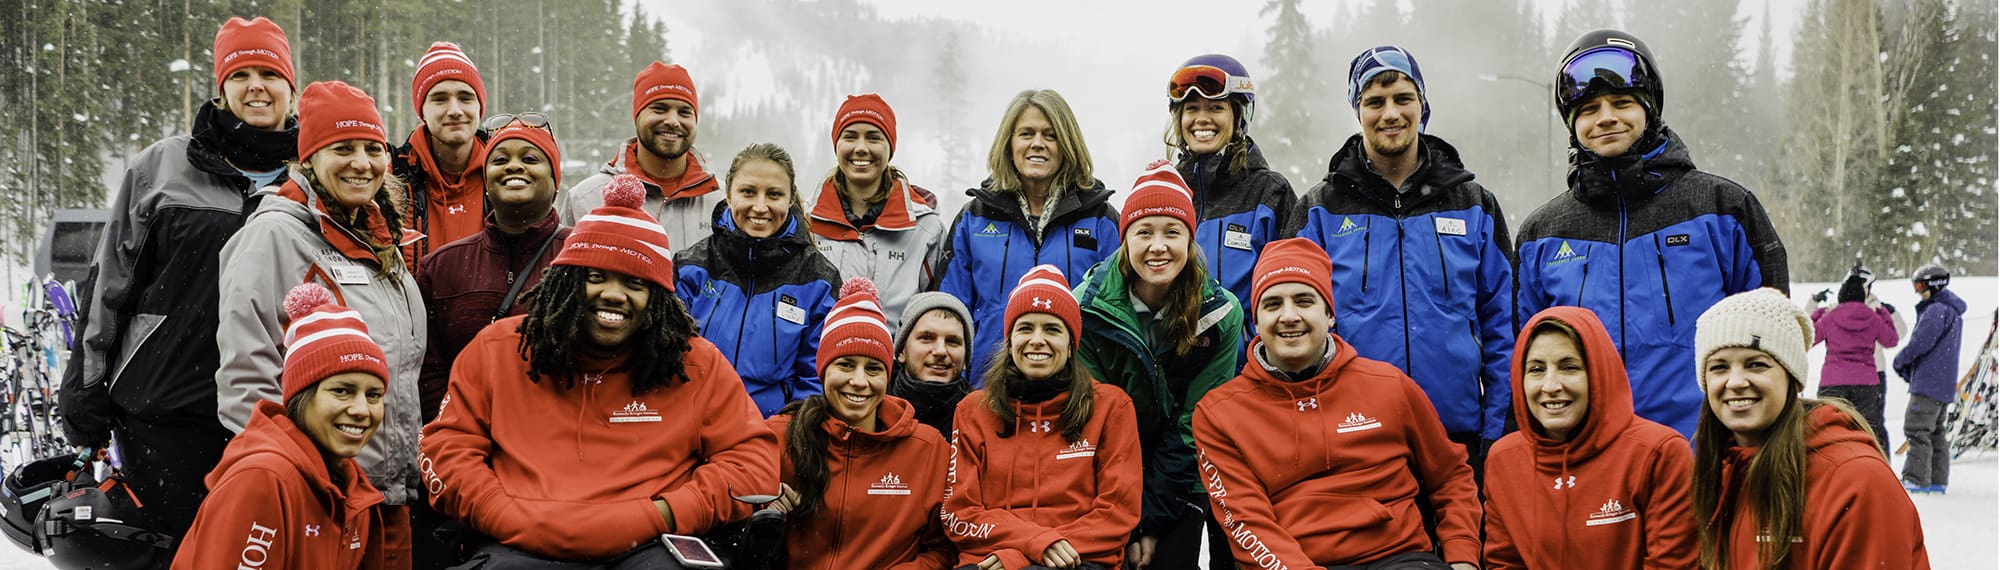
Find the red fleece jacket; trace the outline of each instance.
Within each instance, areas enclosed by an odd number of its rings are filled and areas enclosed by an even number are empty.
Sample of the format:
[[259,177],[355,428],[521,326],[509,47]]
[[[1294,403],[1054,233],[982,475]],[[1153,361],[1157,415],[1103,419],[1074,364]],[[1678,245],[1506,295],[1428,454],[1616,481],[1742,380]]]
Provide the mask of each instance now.
[[[430,137],[427,126],[420,123],[407,139],[408,153],[397,155],[398,160],[410,161],[415,168],[401,168],[396,171],[420,173],[422,180],[406,180],[406,192],[423,191],[426,199],[425,210],[419,215],[412,215],[406,225],[426,236],[415,254],[407,260],[414,272],[417,262],[442,246],[479,232],[486,214],[483,173],[483,168],[488,149],[483,137],[474,137],[467,164],[462,172],[448,174],[442,171],[432,155]],[[416,207],[414,196],[404,195],[403,202],[407,207]]]
[[[729,363],[710,342],[696,337],[683,359],[686,380],[635,397],[621,362],[589,363],[583,369],[609,369],[601,378],[581,378],[567,390],[548,377],[532,383],[519,350],[521,316],[491,323],[459,354],[437,419],[425,427],[421,442],[423,475],[435,508],[506,545],[547,559],[600,560],[617,557],[668,532],[699,536],[719,524],[748,517],[752,509],[731,497],[777,493],[777,440],[766,426]],[[673,521],[663,520],[652,502],[661,498],[671,507]]]
[[1369,563],[1396,554],[1433,550],[1415,501],[1420,494],[1429,496],[1441,518],[1437,529],[1446,562],[1478,562],[1481,544],[1478,535],[1481,512],[1474,480],[1462,447],[1449,440],[1431,404],[1417,384],[1392,365],[1357,356],[1353,347],[1334,335],[1335,355],[1314,377],[1291,383],[1261,363],[1262,340],[1252,341],[1252,360],[1239,376],[1214,389],[1196,405],[1193,429],[1200,457],[1200,476],[1239,565],[1257,568],[1312,568]]
[[[1696,527],[1690,511],[1692,456],[1688,442],[1673,429],[1635,416],[1626,368],[1603,325],[1586,308],[1554,307],[1537,314],[1522,330],[1530,331],[1545,320],[1566,323],[1579,332],[1588,380],[1588,398],[1584,419],[1568,441],[1558,442],[1543,435],[1529,408],[1536,386],[1518,386],[1513,392],[1513,412],[1520,431],[1505,436],[1490,449],[1486,462],[1485,569],[1569,568],[1670,570],[1693,568],[1698,560]],[[1523,379],[1525,353],[1534,335],[1523,334],[1516,339],[1511,379]]]
[[1077,442],[1069,442],[1061,435],[1060,414],[1069,397],[1067,392],[1042,403],[1012,403],[1018,415],[1012,436],[1000,438],[1001,419],[988,408],[986,390],[975,391],[959,402],[954,418],[953,452],[944,515],[945,531],[960,551],[958,564],[974,564],[997,554],[1007,570],[1018,570],[1041,560],[1049,545],[1066,539],[1085,561],[1116,569],[1123,559],[1123,551],[1138,521],[1142,487],[1141,452],[1133,406],[1128,396],[1116,387],[1094,383],[1092,412]]
[[265,560],[260,569],[383,568],[383,522],[378,508],[384,500],[353,459],[344,459],[333,466],[346,474],[346,486],[335,486],[316,444],[286,416],[282,404],[265,401],[258,404],[246,428],[230,442],[219,465],[204,480],[210,491],[174,560],[173,569],[237,568],[244,560]]
[[[1931,568],[1917,511],[1871,437],[1852,418],[1830,406],[1819,406],[1808,411],[1806,483],[1802,527],[1805,536],[1793,536],[1786,560],[1793,570],[1843,570],[1864,568],[1874,570],[1926,569]],[[1721,472],[1725,488],[1715,520],[1708,521],[1722,532],[1727,568],[1757,568],[1758,546],[1769,539],[1752,512],[1751,490],[1745,489],[1748,466],[1757,448],[1734,447],[1727,449]]]
[[[828,482],[821,508],[812,518],[787,517],[788,569],[836,570],[858,568],[901,570],[941,570],[949,568],[955,556],[939,522],[951,446],[935,429],[917,422],[908,401],[885,395],[878,410],[879,432],[858,431],[840,419],[829,417],[818,428],[828,434]],[[792,415],[776,415],[766,422],[780,440],[780,471],[784,483],[796,486],[795,466],[784,450]]]

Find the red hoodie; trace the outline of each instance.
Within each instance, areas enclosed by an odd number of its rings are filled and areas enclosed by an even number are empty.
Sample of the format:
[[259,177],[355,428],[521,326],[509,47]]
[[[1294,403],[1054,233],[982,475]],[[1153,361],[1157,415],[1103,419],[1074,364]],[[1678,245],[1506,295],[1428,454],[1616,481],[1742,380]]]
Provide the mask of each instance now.
[[353,459],[343,459],[334,466],[345,473],[346,486],[335,487],[316,444],[285,415],[284,407],[276,402],[260,401],[244,431],[231,440],[219,465],[204,480],[210,491],[171,566],[176,569],[236,568],[246,560],[264,560],[262,570],[357,568],[370,569],[383,568],[383,524],[378,508],[384,500]]
[[[1796,570],[1845,570],[1852,569],[1891,570],[1931,568],[1917,511],[1871,437],[1851,417],[1831,406],[1821,405],[1808,411],[1805,503],[1802,522],[1803,537],[1792,537],[1787,567]],[[1752,502],[1744,489],[1748,466],[1758,448],[1733,447],[1726,450],[1721,472],[1724,483],[1721,509],[1708,524],[1721,529],[1728,569],[1758,568],[1758,545],[1770,539],[1754,521]]]
[[[532,383],[519,350],[521,315],[491,323],[464,348],[455,364],[438,417],[423,429],[420,466],[435,509],[504,544],[540,557],[569,560],[602,560],[622,555],[666,532],[699,536],[718,524],[747,517],[752,509],[731,497],[777,493],[777,444],[729,363],[709,341],[695,337],[683,359],[686,379],[635,397],[621,362],[583,364],[582,368],[610,370],[597,379],[587,375],[566,391],[552,378]],[[670,525],[657,512],[653,499],[667,501],[674,519]]]
[[452,176],[455,180],[448,180],[432,155],[429,130],[425,125],[419,124],[406,141],[407,153],[400,153],[396,158],[414,163],[407,167],[397,169],[398,173],[415,173],[422,180],[405,180],[407,193],[402,202],[411,209],[418,206],[414,193],[421,191],[425,197],[424,212],[412,212],[407,223],[414,230],[425,234],[425,238],[408,261],[413,272],[421,258],[445,245],[480,231],[485,214],[483,162],[487,154],[487,143],[483,135],[474,138],[467,163],[463,171]]
[[[1566,443],[1545,438],[1531,414],[1527,397],[1534,387],[1513,389],[1513,412],[1520,429],[1493,444],[1486,461],[1485,569],[1560,568],[1626,569],[1687,569],[1697,565],[1697,531],[1690,509],[1692,455],[1688,442],[1674,430],[1635,415],[1625,366],[1603,325],[1587,309],[1555,306],[1538,314],[1521,330],[1532,331],[1540,322],[1552,320],[1567,324],[1579,332],[1588,376],[1588,402],[1583,421]],[[1522,334],[1516,340],[1511,378],[1522,379],[1525,355],[1533,335]]]
[[954,416],[953,453],[943,518],[947,534],[960,551],[958,564],[974,564],[997,554],[1007,570],[1018,570],[1032,563],[1039,564],[1048,546],[1066,539],[1084,561],[1117,568],[1139,516],[1142,480],[1140,445],[1133,406],[1128,396],[1116,387],[1094,382],[1092,413],[1077,442],[1065,441],[1059,428],[1061,411],[1069,397],[1066,392],[1042,403],[1013,403],[1018,415],[1013,435],[999,438],[1000,420],[988,407],[986,390],[975,391],[960,401]]
[[[830,417],[818,427],[829,434],[828,481],[820,511],[812,518],[789,517],[787,533],[788,568],[834,570],[860,568],[903,570],[948,569],[955,556],[938,520],[944,494],[950,446],[935,429],[917,422],[908,401],[885,395],[878,410],[879,432],[857,431],[840,419]],[[796,485],[794,464],[783,450],[792,415],[777,415],[766,421],[780,442],[780,471],[784,483]]]
[[1369,563],[1396,554],[1433,550],[1415,501],[1420,494],[1428,496],[1441,518],[1437,528],[1446,562],[1478,562],[1480,503],[1463,448],[1449,439],[1431,404],[1417,384],[1392,365],[1357,356],[1352,346],[1333,335],[1334,356],[1314,377],[1291,383],[1261,363],[1262,340],[1252,342],[1252,360],[1239,376],[1210,391],[1195,407],[1193,429],[1200,456],[1200,476],[1239,565],[1252,568],[1297,569]]

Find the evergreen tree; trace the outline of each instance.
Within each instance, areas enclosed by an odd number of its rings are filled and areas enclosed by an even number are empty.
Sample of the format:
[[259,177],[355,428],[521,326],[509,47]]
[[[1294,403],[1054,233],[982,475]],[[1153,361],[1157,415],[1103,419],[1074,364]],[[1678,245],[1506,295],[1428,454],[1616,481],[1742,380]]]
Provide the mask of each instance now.
[[1264,71],[1251,71],[1258,85],[1257,114],[1252,132],[1271,168],[1292,180],[1295,188],[1308,188],[1325,173],[1326,159],[1334,149],[1323,134],[1338,117],[1338,112],[1326,111],[1327,93],[1338,92],[1340,81],[1332,81],[1314,56],[1315,34],[1300,9],[1301,0],[1268,0],[1261,13],[1272,19],[1263,56]]

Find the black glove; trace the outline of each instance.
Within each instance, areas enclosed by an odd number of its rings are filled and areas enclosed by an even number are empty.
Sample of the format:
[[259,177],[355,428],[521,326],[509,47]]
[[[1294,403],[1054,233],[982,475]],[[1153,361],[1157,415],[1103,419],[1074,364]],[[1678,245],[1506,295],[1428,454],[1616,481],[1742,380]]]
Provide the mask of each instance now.
[[1813,294],[1811,298],[1812,302],[1816,304],[1824,303],[1827,300],[1831,293],[1830,289],[1824,289]]

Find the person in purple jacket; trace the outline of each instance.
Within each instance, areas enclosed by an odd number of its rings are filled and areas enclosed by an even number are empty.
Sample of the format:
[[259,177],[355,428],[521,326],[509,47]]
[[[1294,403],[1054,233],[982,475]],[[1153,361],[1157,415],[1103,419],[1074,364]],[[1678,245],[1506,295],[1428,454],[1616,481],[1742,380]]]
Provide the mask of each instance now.
[[1897,374],[1910,384],[1910,400],[1904,423],[1909,449],[1902,476],[1906,489],[1917,493],[1940,494],[1945,492],[1951,463],[1951,448],[1945,429],[1946,408],[1955,398],[1965,301],[1947,288],[1951,276],[1948,270],[1936,264],[1928,264],[1918,269],[1912,277],[1913,287],[1923,298],[1915,307],[1919,317],[1907,343],[1892,361]]
[[1885,305],[1869,306],[1868,276],[1857,265],[1843,283],[1836,297],[1838,304],[1830,308],[1816,308],[1812,314],[1816,333],[1814,344],[1823,342],[1827,345],[1817,393],[1820,398],[1840,398],[1852,404],[1868,422],[1878,445],[1886,454],[1888,439],[1884,424],[1884,407],[1885,387],[1876,367],[1876,346],[1894,347],[1900,340],[1892,319],[1893,308]]

